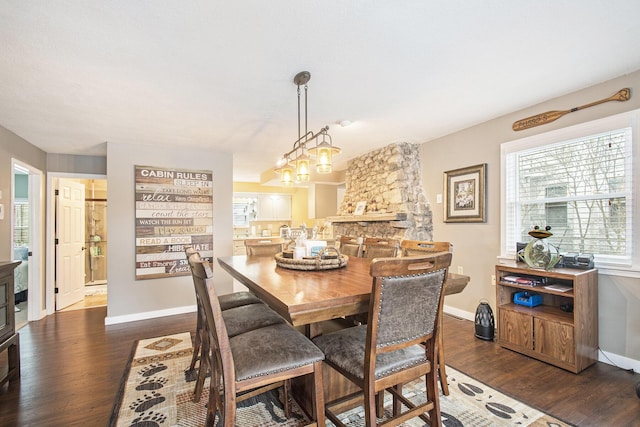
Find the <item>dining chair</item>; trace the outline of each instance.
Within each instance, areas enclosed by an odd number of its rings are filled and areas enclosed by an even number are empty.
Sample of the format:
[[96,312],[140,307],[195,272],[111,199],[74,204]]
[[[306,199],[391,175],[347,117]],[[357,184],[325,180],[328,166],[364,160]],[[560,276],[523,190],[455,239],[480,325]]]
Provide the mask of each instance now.
[[363,239],[361,236],[360,238],[351,236],[341,236],[339,243],[339,249],[341,254],[354,257],[362,257],[362,245]]
[[[453,246],[450,242],[442,241],[429,241],[411,240],[405,239],[400,242],[401,256],[421,256],[428,253],[449,252],[453,252]],[[439,346],[438,355],[438,368],[441,387],[444,395],[449,395],[448,383],[447,378],[443,339],[442,316],[439,321],[440,323],[440,329],[438,337]]]
[[196,293],[203,306],[206,336],[202,343],[210,350],[206,355],[205,364],[216,368],[211,376],[206,421],[206,426],[213,426],[217,414],[224,427],[235,427],[236,404],[285,384],[284,400],[285,416],[289,416],[290,379],[309,375],[313,376],[313,400],[311,417],[314,425],[321,427],[325,425],[324,404],[322,381],[322,362],[325,356],[311,341],[289,324],[281,323],[263,327],[231,337],[228,333],[227,325],[212,283],[212,271],[208,262],[204,261],[194,264],[193,275]]
[[245,242],[246,252],[247,256],[261,256],[274,255],[278,253],[283,251],[284,238],[280,237],[264,237],[266,238],[246,239]]
[[[435,364],[437,349],[438,317],[442,310],[443,298],[443,285],[451,259],[450,252],[419,257],[379,258],[373,261],[370,268],[373,284],[370,300],[367,324],[344,329],[315,337],[313,341],[325,353],[325,362],[360,388],[364,398],[365,426],[377,426],[376,413],[381,416],[385,390],[391,393],[393,400],[392,411],[389,419],[384,420],[385,425],[398,425],[411,418],[419,417],[433,426],[441,426],[441,418]],[[419,377],[425,377],[426,399],[423,403],[413,402],[402,394],[402,385]],[[326,417],[338,426],[344,426],[333,411],[339,408],[340,401],[326,402]]]
[[439,241],[425,241],[404,239],[400,242],[401,254],[403,256],[420,256],[426,253],[445,252],[453,252],[453,245],[449,242]]
[[[243,295],[238,298],[223,298],[227,295],[218,297],[218,301],[221,307],[229,335],[234,336],[265,326],[286,322],[283,318],[252,294],[248,292],[238,292]],[[199,402],[206,377],[210,373],[206,366],[203,370],[203,352],[208,351],[202,343],[206,333],[204,329],[205,324],[203,304],[196,294],[197,310],[197,318],[192,359],[189,367],[185,372],[190,373],[195,372],[195,366],[197,362],[201,362],[198,368],[194,390],[193,402]],[[198,252],[187,246],[185,250],[192,274],[195,263],[202,261]],[[223,303],[227,303],[228,308],[222,309]],[[248,302],[243,305],[239,305],[240,302]],[[255,303],[252,296],[257,300]]]
[[399,243],[398,239],[369,237],[364,239],[364,257],[370,259],[382,257],[396,257],[399,252]]

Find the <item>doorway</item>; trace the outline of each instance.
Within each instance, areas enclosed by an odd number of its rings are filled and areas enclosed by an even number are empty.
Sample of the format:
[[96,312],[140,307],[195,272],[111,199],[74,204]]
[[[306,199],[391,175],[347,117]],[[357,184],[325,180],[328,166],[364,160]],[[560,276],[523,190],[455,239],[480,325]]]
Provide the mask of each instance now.
[[107,179],[87,179],[82,181],[85,186],[85,264],[84,299],[64,309],[69,310],[94,307],[107,305],[108,282],[107,277]]
[[11,237],[12,259],[21,261],[14,271],[14,290],[16,331],[31,321],[41,319],[44,315],[42,304],[41,244],[42,236],[42,208],[41,197],[42,171],[12,158],[11,195],[10,215],[11,219]]
[[[82,187],[83,198],[81,209],[83,213],[81,228],[82,239],[75,251],[82,257],[81,265],[74,267],[75,273],[82,277],[71,280],[72,274],[62,274],[61,268],[57,266],[55,276],[57,292],[55,296],[56,311],[74,310],[107,305],[108,282],[107,277],[107,223],[107,180],[95,177],[72,177],[68,175],[54,179],[53,187],[60,191],[56,197],[55,228],[55,234],[58,241],[55,250],[56,265],[61,262],[66,255],[62,246],[63,237],[70,234],[79,232],[77,227],[64,220],[64,212],[60,209],[66,209],[60,189],[78,186]],[[72,299],[61,298],[65,295],[73,295]]]

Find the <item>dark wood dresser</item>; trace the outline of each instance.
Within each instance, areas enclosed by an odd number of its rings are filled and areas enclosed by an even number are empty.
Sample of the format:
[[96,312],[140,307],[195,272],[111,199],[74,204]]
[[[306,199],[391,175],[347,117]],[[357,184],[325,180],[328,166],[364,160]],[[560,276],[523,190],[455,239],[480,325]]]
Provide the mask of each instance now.
[[0,261],[0,353],[8,350],[8,369],[0,381],[0,386],[10,380],[19,378],[20,371],[19,335],[15,331],[14,285],[14,268],[19,265],[22,261]]

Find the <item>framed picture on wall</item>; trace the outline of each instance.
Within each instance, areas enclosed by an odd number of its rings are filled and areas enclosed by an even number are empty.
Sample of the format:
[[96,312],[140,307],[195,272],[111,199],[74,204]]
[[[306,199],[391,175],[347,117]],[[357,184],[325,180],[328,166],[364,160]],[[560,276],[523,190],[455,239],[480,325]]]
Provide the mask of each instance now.
[[445,195],[444,214],[444,221],[452,223],[457,222],[486,222],[486,194],[485,190],[486,182],[486,164],[481,164],[468,167],[444,172],[444,191]]

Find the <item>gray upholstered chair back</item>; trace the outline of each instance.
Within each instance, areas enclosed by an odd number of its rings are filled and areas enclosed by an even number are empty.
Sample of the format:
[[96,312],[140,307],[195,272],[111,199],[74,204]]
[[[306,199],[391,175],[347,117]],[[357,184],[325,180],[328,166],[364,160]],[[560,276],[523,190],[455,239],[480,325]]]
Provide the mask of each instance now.
[[[442,302],[442,293],[443,285],[451,259],[451,253],[444,253],[414,257],[378,259],[372,263],[371,272],[374,277],[373,304],[379,304],[370,312],[370,316],[377,316],[375,324],[377,329],[376,342],[376,348],[380,348],[401,343],[413,342],[417,339],[423,340],[433,334]],[[371,317],[369,321],[374,322]]]
[[384,277],[380,279],[381,292],[378,325],[377,346],[382,347],[400,342],[410,341],[418,337],[432,334],[437,317],[444,278],[445,270],[442,269],[424,274],[396,277]]

